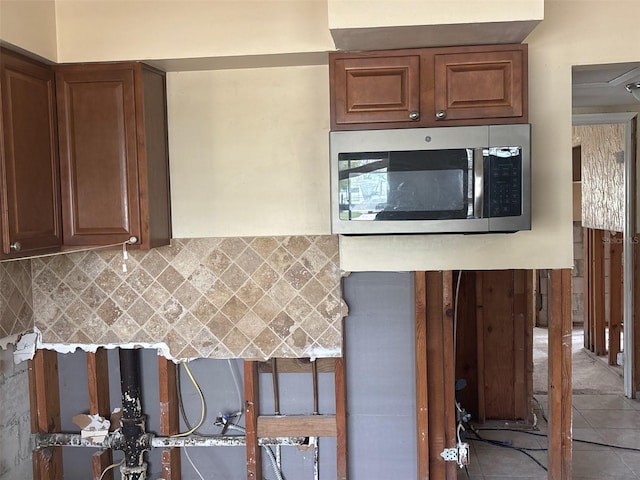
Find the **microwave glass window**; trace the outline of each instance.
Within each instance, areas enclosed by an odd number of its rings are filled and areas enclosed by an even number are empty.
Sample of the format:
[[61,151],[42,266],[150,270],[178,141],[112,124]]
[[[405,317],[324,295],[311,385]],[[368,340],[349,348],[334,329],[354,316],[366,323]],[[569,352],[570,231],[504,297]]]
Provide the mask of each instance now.
[[467,218],[473,216],[473,149],[456,149],[451,150],[396,152],[375,152],[351,154],[343,153],[339,155],[339,199],[341,220],[413,220]]

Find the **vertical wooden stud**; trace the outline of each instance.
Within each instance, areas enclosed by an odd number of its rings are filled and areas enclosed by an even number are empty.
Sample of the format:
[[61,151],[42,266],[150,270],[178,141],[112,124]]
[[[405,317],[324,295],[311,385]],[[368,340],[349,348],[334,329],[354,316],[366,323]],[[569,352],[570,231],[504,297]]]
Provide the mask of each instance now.
[[513,286],[514,290],[513,305],[513,318],[514,378],[514,418],[527,419],[528,413],[530,402],[527,391],[526,362],[525,353],[527,301],[526,292],[526,270],[515,270],[513,273]]
[[347,395],[346,384],[346,367],[345,363],[346,353],[346,346],[343,339],[342,357],[335,359],[334,371],[336,418],[336,430],[337,434],[336,439],[336,458],[337,480],[347,480],[348,476],[348,448],[346,402]]
[[[89,404],[89,413],[93,415],[99,415],[104,418],[109,419],[111,411],[110,407],[109,388],[109,377],[107,351],[101,347],[94,353],[86,353],[88,380]],[[113,455],[111,450],[106,450],[92,454],[92,471],[93,479],[97,480],[101,478],[104,480],[113,480],[113,470],[109,470],[102,476],[106,468],[113,463]]]
[[592,254],[593,276],[592,297],[594,308],[594,325],[593,329],[594,335],[594,352],[598,355],[603,355],[606,353],[605,330],[606,326],[605,303],[605,283],[604,260],[604,239],[603,230],[593,230]]
[[550,302],[551,310],[548,345],[549,391],[549,425],[548,476],[549,480],[571,480],[572,444],[571,437],[572,415],[571,364],[572,342],[571,280],[571,269],[552,270],[551,279]]
[[617,355],[621,350],[621,343],[620,338],[623,313],[623,271],[622,260],[623,252],[622,235],[617,233],[610,237],[609,247],[610,251],[609,297],[609,308],[610,314],[609,318],[608,355],[608,363],[611,365],[617,365]]
[[[33,433],[55,433],[61,431],[60,414],[60,403],[57,353],[49,350],[37,350],[33,359],[29,364],[30,402],[32,408],[31,412]],[[55,447],[36,451],[33,455],[33,462],[34,480],[62,480],[63,476],[62,459],[62,447]]]
[[484,347],[484,318],[483,295],[483,272],[476,272],[476,319],[477,345],[478,397],[478,420],[483,424],[486,420],[485,383],[485,365],[484,360],[485,356]]
[[[455,389],[454,332],[453,318],[454,314],[453,295],[453,280],[451,271],[444,271],[439,275],[442,289],[440,322],[442,322],[443,342],[444,349],[443,353],[443,383],[442,387],[444,391],[445,437],[445,441],[448,449],[457,445],[456,424]],[[458,465],[454,462],[446,462],[445,467],[447,480],[457,480]]]
[[257,366],[257,362],[251,361],[244,361],[245,413],[246,439],[247,480],[262,480],[262,460],[260,448],[258,441],[257,430],[258,416],[260,415],[259,400],[259,382]]
[[[167,436],[178,434],[180,429],[179,416],[179,408],[177,390],[177,370],[178,366],[171,361],[163,357],[158,357],[159,387],[160,419],[160,434]],[[171,448],[162,450],[162,471],[164,480],[181,480],[181,457],[179,448]]]
[[592,286],[591,285],[591,266],[590,261],[591,257],[590,246],[591,240],[589,228],[583,228],[583,248],[584,270],[584,289],[583,287],[584,294],[583,298],[584,304],[583,311],[584,319],[583,323],[584,333],[584,348],[590,350],[592,349],[591,336],[591,322],[592,316],[591,309],[592,307],[590,294]]
[[416,393],[417,427],[418,480],[429,480],[429,411],[427,386],[428,382],[427,359],[426,306],[426,279],[425,272],[415,272],[415,343],[416,365]]

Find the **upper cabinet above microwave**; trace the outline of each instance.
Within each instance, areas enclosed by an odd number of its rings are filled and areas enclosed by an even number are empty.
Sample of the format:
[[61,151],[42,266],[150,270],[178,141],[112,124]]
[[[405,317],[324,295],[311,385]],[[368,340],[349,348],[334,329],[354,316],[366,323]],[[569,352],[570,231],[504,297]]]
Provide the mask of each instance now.
[[527,68],[527,44],[482,46],[433,48],[359,52],[336,52],[330,54],[331,130],[355,130],[462,125],[528,123]]

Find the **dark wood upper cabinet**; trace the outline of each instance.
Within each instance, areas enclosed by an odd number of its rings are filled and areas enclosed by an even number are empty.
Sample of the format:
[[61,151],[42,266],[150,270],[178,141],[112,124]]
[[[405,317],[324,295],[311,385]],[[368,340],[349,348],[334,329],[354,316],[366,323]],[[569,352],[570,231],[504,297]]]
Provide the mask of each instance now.
[[134,235],[143,249],[168,244],[171,236],[165,81],[164,73],[140,63],[63,65],[56,67],[56,80],[62,192],[63,247],[106,245],[124,242]]
[[338,52],[330,54],[331,129],[338,130],[425,127],[437,126],[524,123],[528,122],[527,69],[527,44],[453,47],[361,52]]
[[8,258],[32,255],[59,250],[61,243],[60,201],[56,125],[56,110],[54,90],[54,75],[51,67],[5,49],[0,49],[0,68],[1,76],[0,102],[1,106],[0,125],[0,204],[1,210],[0,231],[2,235],[0,258]]
[[336,125],[384,122],[405,123],[419,115],[420,107],[420,55],[399,55],[390,57],[356,58],[337,58],[334,65],[335,74],[331,77],[333,81],[332,90],[335,95],[335,121]]

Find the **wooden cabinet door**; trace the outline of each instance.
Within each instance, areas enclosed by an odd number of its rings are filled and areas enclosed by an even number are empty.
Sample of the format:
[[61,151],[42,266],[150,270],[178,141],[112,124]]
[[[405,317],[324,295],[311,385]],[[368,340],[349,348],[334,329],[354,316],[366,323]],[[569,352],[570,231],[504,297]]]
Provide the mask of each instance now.
[[140,217],[138,156],[134,68],[125,66],[81,66],[60,67],[56,73],[57,102],[58,106],[64,242],[64,246],[105,245],[127,241],[131,235],[140,238]]
[[0,90],[1,109],[0,122],[2,134],[0,138],[0,180],[2,187],[0,192],[2,244],[0,257],[24,256],[58,250],[61,244],[61,234],[57,140],[55,121],[54,74],[50,67],[2,48],[0,52],[1,75]]
[[398,55],[391,56],[377,56],[357,58],[344,58],[334,57],[330,63],[332,88],[332,129],[351,126],[358,127],[362,124],[377,124],[399,126],[403,124],[410,126],[420,118],[420,56],[416,54],[412,55]]
[[443,123],[458,120],[493,119],[503,119],[502,123],[525,122],[526,106],[526,50],[519,48],[510,50],[466,52],[460,53],[453,52],[434,55],[434,93],[435,119]]

